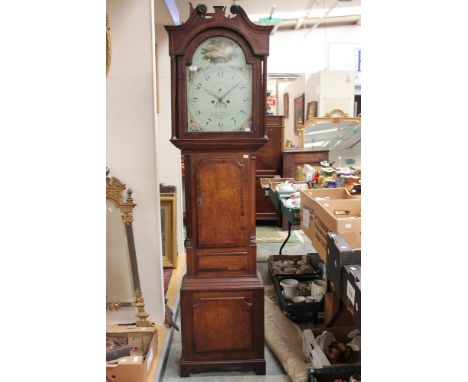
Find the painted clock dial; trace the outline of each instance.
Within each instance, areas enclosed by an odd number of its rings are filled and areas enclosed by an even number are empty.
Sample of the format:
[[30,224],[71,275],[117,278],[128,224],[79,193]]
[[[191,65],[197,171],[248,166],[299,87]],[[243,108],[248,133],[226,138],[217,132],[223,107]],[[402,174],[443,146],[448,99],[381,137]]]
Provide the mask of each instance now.
[[246,63],[245,55],[241,47],[233,40],[226,37],[216,36],[204,40],[196,49],[193,55],[191,64],[187,68],[187,88],[188,132],[225,132],[250,131],[252,126],[252,65]]

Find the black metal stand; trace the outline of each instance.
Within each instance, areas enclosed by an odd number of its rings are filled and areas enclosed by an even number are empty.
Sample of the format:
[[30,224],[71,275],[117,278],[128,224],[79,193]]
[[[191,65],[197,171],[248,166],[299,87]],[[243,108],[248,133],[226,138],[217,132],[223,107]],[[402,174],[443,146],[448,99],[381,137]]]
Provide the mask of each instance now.
[[291,228],[292,226],[291,221],[290,223],[288,219],[288,235],[287,237],[281,246],[279,251],[279,255],[282,255],[282,250],[284,246],[285,246],[289,239],[291,235]]

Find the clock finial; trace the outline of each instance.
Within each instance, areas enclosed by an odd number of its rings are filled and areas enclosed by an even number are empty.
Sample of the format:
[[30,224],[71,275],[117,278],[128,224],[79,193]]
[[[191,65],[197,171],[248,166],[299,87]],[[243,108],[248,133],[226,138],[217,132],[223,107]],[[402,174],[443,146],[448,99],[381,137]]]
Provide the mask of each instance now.
[[231,5],[230,10],[231,14],[238,14],[240,9],[240,6],[234,1],[235,2]]
[[196,9],[198,13],[203,14],[207,12],[207,6],[203,4],[198,4],[200,5],[197,5]]

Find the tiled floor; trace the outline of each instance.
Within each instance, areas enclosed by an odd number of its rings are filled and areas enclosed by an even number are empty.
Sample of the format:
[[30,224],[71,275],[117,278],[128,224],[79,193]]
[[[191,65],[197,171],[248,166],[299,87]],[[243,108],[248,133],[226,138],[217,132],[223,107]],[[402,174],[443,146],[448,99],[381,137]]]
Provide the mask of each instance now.
[[[179,375],[179,365],[181,353],[181,337],[180,332],[174,331],[172,342],[162,381],[167,382],[186,382],[184,381],[204,382],[285,382],[289,380],[281,365],[269,348],[265,344],[266,375],[262,376],[258,376],[252,371],[225,371],[223,370],[206,373],[193,373],[189,378],[181,378]],[[271,284],[266,261],[269,255],[278,254],[281,244],[273,243],[257,243],[257,267],[261,274],[265,285]],[[283,255],[304,254],[313,251],[310,241],[300,229],[297,233],[300,238],[301,243],[287,243],[283,250]],[[180,316],[177,320],[180,328]]]
[[[296,233],[300,243],[287,243],[284,247],[282,251],[282,255],[299,255],[314,251],[310,239],[306,236],[302,230],[298,229]],[[257,243],[257,262],[266,262],[269,256],[278,254],[282,244],[280,243]],[[272,230],[277,228],[271,227]]]
[[[223,371],[225,370],[201,373],[193,373],[187,378],[181,378],[179,375],[179,367],[181,352],[181,337],[180,332],[174,331],[174,334],[170,351],[163,378],[163,382],[174,382],[178,381],[183,382],[187,381],[202,382],[265,382],[287,382],[289,380],[281,366],[271,351],[265,346],[266,376],[258,376],[252,371]],[[180,325],[180,318],[178,324]]]

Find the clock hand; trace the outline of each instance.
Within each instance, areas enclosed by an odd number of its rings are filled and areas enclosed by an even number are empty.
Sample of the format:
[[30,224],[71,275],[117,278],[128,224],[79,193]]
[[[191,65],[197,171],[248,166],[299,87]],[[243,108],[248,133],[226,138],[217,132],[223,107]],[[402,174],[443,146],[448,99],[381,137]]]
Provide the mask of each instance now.
[[[224,106],[227,107],[224,103],[223,101],[223,97],[221,97],[215,94],[214,93],[203,88],[206,92],[215,98],[216,98],[217,102],[217,106],[219,104],[220,106],[224,104]],[[222,90],[220,89],[219,89],[218,92]]]
[[210,91],[203,87],[202,88],[205,92],[213,97],[219,102],[220,102],[220,98],[216,95]]
[[222,96],[221,95],[221,100],[222,100],[230,93],[236,88],[240,85],[240,82],[239,82],[230,89]]

